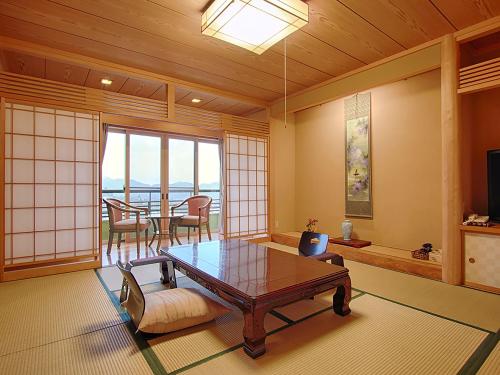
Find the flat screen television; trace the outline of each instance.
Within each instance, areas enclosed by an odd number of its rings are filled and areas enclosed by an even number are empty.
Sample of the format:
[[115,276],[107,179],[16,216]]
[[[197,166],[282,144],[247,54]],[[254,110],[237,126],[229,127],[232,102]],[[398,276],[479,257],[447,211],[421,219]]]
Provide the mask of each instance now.
[[496,150],[490,150],[487,152],[488,168],[488,214],[491,221],[500,222],[500,149]]

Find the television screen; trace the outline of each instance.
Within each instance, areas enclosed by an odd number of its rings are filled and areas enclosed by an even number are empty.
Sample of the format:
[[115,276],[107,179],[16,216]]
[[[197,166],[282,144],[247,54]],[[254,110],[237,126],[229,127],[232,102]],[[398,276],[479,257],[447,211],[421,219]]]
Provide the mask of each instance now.
[[490,216],[490,220],[500,222],[500,149],[498,150],[492,150],[488,151],[487,155],[488,163],[488,215]]

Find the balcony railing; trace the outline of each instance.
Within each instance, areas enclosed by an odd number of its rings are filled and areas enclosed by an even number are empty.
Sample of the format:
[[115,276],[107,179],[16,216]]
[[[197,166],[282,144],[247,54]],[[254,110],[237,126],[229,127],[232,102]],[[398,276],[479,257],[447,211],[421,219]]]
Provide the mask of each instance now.
[[[151,213],[160,213],[161,205],[161,194],[160,187],[130,187],[130,204],[142,207],[147,207]],[[171,207],[177,205],[190,196],[194,195],[194,190],[190,188],[176,187],[169,187],[169,206]],[[199,189],[199,195],[207,195],[212,197],[211,213],[220,213],[220,190],[216,189]],[[103,189],[102,194],[103,198],[115,198],[123,200],[125,195],[123,189]],[[105,204],[103,204],[102,217],[103,220],[108,220],[108,213]],[[185,205],[175,211],[181,214],[187,214],[187,205]]]

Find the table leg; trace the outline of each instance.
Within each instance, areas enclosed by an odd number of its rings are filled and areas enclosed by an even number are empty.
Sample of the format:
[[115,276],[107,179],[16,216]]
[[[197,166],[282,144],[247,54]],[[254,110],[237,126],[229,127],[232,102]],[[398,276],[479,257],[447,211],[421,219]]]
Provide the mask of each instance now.
[[168,283],[171,289],[176,288],[176,281],[175,270],[173,265],[173,261],[172,262],[171,260],[160,263],[160,269],[161,277],[160,279],[163,285]]
[[349,276],[346,276],[343,280],[342,284],[338,286],[336,292],[333,297],[333,308],[335,313],[342,316],[348,315],[351,311],[349,305],[351,298],[351,281]]
[[256,358],[264,354],[266,350],[265,345],[266,333],[264,327],[264,318],[267,311],[263,310],[256,310],[252,311],[244,311],[244,327],[243,331],[244,341],[244,352],[252,358]]
[[162,235],[161,218],[159,218],[157,223],[158,231],[158,236],[157,249],[157,253],[159,253],[161,246]]
[[173,243],[174,231],[174,227],[175,229],[174,223],[174,219],[170,218],[169,221],[169,232],[170,246],[173,246],[174,242]]
[[153,228],[154,232],[151,240],[149,244],[149,246],[151,246],[155,239],[157,235],[157,231],[156,218],[151,218],[151,220],[153,224]]
[[[174,228],[175,238],[178,244],[178,245],[182,245],[182,244],[179,239],[178,236],[177,229],[178,227],[176,222],[174,225]],[[172,243],[173,245],[173,240]]]

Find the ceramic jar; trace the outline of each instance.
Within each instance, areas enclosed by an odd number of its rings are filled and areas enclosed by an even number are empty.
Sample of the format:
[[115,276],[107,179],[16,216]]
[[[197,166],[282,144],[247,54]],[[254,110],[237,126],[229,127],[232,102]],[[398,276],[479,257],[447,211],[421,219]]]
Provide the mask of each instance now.
[[344,241],[345,240],[351,240],[351,237],[353,229],[353,225],[351,221],[347,219],[343,221],[341,227]]

